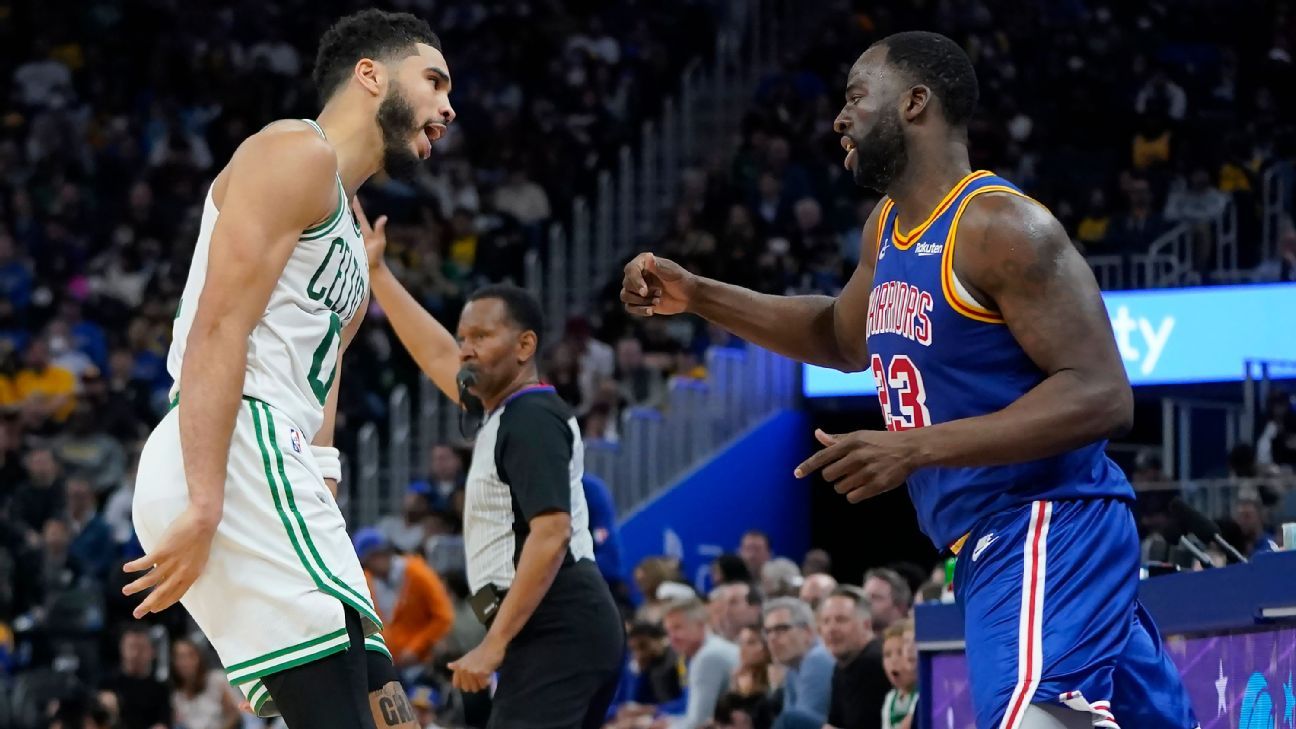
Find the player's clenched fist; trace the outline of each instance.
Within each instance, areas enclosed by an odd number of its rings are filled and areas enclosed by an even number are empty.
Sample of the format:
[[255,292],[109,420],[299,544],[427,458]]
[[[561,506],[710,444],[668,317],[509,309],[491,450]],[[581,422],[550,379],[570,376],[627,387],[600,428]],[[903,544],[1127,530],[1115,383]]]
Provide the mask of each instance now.
[[628,313],[638,316],[669,315],[681,313],[687,309],[698,278],[673,261],[645,252],[635,257],[624,268],[623,284],[620,297]]

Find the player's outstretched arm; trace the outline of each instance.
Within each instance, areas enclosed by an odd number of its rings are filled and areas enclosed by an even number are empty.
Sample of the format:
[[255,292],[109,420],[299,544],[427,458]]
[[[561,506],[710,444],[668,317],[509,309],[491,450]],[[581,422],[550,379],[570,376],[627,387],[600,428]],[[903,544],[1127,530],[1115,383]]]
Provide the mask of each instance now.
[[190,505],[166,530],[153,552],[124,566],[128,572],[152,570],[125,588],[128,595],[153,586],[153,592],[134,610],[136,617],[162,610],[178,600],[202,571],[222,511],[229,445],[242,392],[249,334],[259,320],[302,230],[328,215],[336,204],[335,157],[330,147],[310,129],[299,132],[270,129],[248,138],[235,153],[226,170],[220,215],[212,234],[206,279],[195,310],[181,371],[182,403],[178,411],[181,446]]
[[755,344],[799,361],[850,372],[867,369],[866,324],[868,304],[874,271],[878,205],[863,228],[860,263],[837,298],[817,295],[797,296],[770,295],[693,274],[675,262],[644,252],[626,264],[620,297],[628,313],[639,316],[667,315],[686,312],[698,315]]
[[955,249],[960,276],[999,310],[1018,343],[1047,377],[1038,385],[1002,411],[912,431],[918,444],[920,465],[974,466],[1016,463],[1053,455],[1127,431],[1133,419],[1133,396],[1095,278],[1058,221],[1044,207],[1017,195],[987,194],[970,206],[975,226]]
[[458,403],[458,390],[456,379],[459,367],[459,348],[455,337],[422,306],[401,284],[384,260],[386,216],[382,216],[371,226],[357,199],[352,205],[363,232],[369,264],[372,294],[381,306],[402,344],[420,368],[451,401]]

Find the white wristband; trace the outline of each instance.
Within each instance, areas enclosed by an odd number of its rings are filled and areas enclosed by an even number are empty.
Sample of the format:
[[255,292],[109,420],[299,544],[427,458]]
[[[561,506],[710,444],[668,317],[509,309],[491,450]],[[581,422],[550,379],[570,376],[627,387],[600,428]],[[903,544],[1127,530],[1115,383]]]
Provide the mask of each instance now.
[[331,479],[338,483],[342,482],[340,451],[335,447],[311,445],[311,452],[324,479]]

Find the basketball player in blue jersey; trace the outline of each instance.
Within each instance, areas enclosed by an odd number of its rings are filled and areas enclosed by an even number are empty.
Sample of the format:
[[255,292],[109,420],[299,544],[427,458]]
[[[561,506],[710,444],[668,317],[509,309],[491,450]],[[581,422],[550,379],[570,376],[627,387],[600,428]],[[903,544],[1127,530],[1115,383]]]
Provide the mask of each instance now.
[[1136,600],[1139,551],[1129,482],[1104,453],[1105,439],[1128,429],[1132,418],[1132,395],[1095,280],[1054,216],[1007,181],[969,165],[967,126],[979,92],[971,61],[957,44],[935,33],[911,32],[890,36],[867,50],[850,69],[843,108],[835,121],[845,152],[844,164],[858,184],[886,194],[865,225],[859,266],[838,297],[766,295],[697,276],[670,261],[645,252],[626,265],[621,296],[629,313],[645,316],[693,312],[761,346],[808,363],[850,371],[872,371],[888,430],[815,435],[824,447],[795,469],[799,478],[818,472],[853,503],[907,482],[922,528],[939,547],[959,555],[954,588],[964,616],[971,685],[979,729],[1192,729],[1198,726],[1178,676],[1149,617]]

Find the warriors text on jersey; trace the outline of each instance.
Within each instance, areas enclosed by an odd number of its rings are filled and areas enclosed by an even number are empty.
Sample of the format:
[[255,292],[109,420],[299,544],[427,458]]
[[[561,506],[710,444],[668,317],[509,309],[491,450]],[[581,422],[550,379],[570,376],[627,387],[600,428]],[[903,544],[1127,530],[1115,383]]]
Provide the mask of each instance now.
[[[323,406],[334,379],[343,327],[355,316],[368,291],[369,277],[363,239],[339,178],[337,182],[337,206],[328,219],[302,233],[270,297],[264,313],[249,336],[247,364],[242,394],[266,402],[286,414],[310,441],[322,423]],[[181,368],[186,342],[206,275],[212,233],[219,213],[209,192],[205,204],[198,241],[173,329],[173,339],[168,358],[168,369],[175,382],[173,397],[179,392]]]
[[[882,200],[877,233],[876,266],[867,316],[867,341],[872,370],[888,429],[899,430],[988,414],[1003,409],[1040,383],[1046,377],[1019,345],[999,314],[981,306],[958,280],[953,267],[956,233],[959,220],[974,197],[991,192],[1022,195],[1019,189],[988,171],[973,172],[956,185],[923,224],[905,234],[898,230],[897,213],[890,198]],[[1038,500],[1110,497],[1132,500],[1134,494],[1122,471],[1104,455],[1105,441],[1098,441],[1058,455],[1013,465],[967,468],[921,468],[909,477],[909,490],[922,528],[938,547],[947,547],[971,530],[978,520],[1000,511]]]

